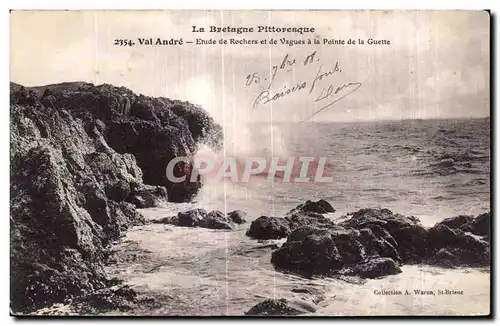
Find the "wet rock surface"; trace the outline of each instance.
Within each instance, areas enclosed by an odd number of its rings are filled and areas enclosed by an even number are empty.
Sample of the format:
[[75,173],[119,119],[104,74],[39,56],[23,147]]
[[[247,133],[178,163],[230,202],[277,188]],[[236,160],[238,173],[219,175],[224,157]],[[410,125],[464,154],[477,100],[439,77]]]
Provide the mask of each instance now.
[[[294,273],[308,277],[323,275],[352,275],[364,278],[374,278],[401,273],[400,265],[406,264],[423,263],[448,267],[469,266],[474,267],[485,266],[490,263],[490,247],[483,228],[471,226],[488,224],[489,214],[482,214],[475,218],[467,216],[459,216],[447,219],[430,228],[423,227],[417,218],[394,213],[387,209],[361,209],[339,224],[327,223],[319,225],[313,223],[295,229],[289,234],[285,243],[277,250],[272,253],[271,263],[280,271]],[[477,235],[462,229],[474,230]],[[275,226],[272,230],[278,230]]]
[[474,219],[472,219],[466,223],[461,225],[460,228],[464,231],[470,232],[476,235],[485,237],[485,240],[490,240],[491,224],[491,212],[487,212],[478,216]]
[[344,227],[358,229],[370,229],[376,237],[382,232],[391,244],[396,246],[397,252],[402,262],[407,263],[417,263],[421,261],[421,257],[425,257],[428,253],[427,234],[426,229],[423,227],[418,219],[412,216],[405,216],[400,214],[396,214],[387,209],[361,209],[353,214],[350,219],[340,223],[339,225]]
[[222,230],[231,230],[235,229],[237,225],[247,223],[243,217],[247,214],[241,211],[234,211],[230,212],[226,215],[220,211],[216,210],[209,212],[203,209],[192,209],[184,212],[179,212],[178,215],[154,220],[152,220],[152,223],[161,224],[167,224],[184,227],[197,227]]
[[127,197],[125,197],[125,200],[133,204],[138,208],[142,208],[153,207],[158,206],[167,201],[168,197],[166,188],[162,186],[157,186],[143,185],[131,190],[131,191]]
[[238,224],[242,224],[246,223],[245,216],[248,215],[244,212],[239,210],[236,210],[229,213],[228,214],[229,218],[235,223]]
[[126,312],[140,307],[144,309],[144,307],[154,307],[159,304],[152,298],[138,293],[134,290],[127,286],[119,285],[103,289],[87,295],[68,300],[69,307],[75,314],[82,315],[99,315],[110,311],[113,312]]
[[333,222],[321,214],[335,211],[331,205],[323,199],[316,202],[308,201],[303,204],[300,204],[282,217],[275,217],[261,216],[252,222],[246,235],[252,238],[265,240],[270,239],[277,239],[286,237],[296,229],[305,226],[311,226],[311,225],[319,227],[333,225]]
[[470,215],[457,215],[459,216],[447,218],[440,222],[435,225],[435,227],[439,225],[444,225],[452,229],[454,229],[462,227],[474,220],[474,217]]
[[[203,209],[196,209],[187,211],[183,212],[180,212],[177,216],[178,226],[193,227],[197,226],[202,219],[207,215],[207,212]],[[176,221],[172,220],[172,222]],[[175,226],[175,223],[170,223],[174,224]]]
[[189,181],[193,169],[192,162],[180,162],[174,169],[174,175],[179,177],[186,176],[185,182],[173,183],[167,180],[165,172],[167,165],[173,158],[181,156],[192,158],[199,144],[204,143],[215,148],[222,147],[222,128],[201,108],[190,103],[161,97],[155,98],[136,94],[128,89],[105,84],[97,86],[88,83],[76,82],[28,88],[13,84],[19,104],[36,102],[45,108],[49,108],[58,111],[64,111],[75,119],[80,119],[89,134],[97,132],[105,142],[104,146],[108,146],[118,153],[134,155],[141,170],[145,184],[164,186],[169,194],[169,201],[182,202],[188,200],[195,195],[202,183]]
[[[486,241],[465,232],[460,229],[452,229],[444,225],[440,224],[429,229],[429,243],[434,249],[428,263],[434,263],[441,264],[441,260],[446,262],[444,264],[456,266],[484,266],[489,264],[490,260],[490,244]],[[442,248],[450,255],[443,256]]]
[[326,201],[322,199],[319,200],[315,202],[310,200],[309,200],[304,203],[299,205],[288,213],[299,212],[309,212],[322,214],[325,213],[331,213],[335,212],[335,210],[331,204]]
[[388,275],[393,275],[398,274],[403,272],[398,265],[393,259],[386,257],[377,257],[375,258],[369,258],[362,262],[356,265],[351,272],[347,271],[344,273],[347,275],[351,274],[354,275],[358,275],[363,278],[375,278]]
[[137,292],[125,285],[114,285],[109,287],[98,290],[90,294],[71,298],[62,303],[55,304],[38,310],[31,315],[51,316],[101,316],[104,314],[120,314],[139,309],[153,309],[159,307],[158,301],[154,298]]
[[251,308],[246,314],[248,316],[282,316],[299,315],[305,312],[293,307],[292,307],[289,301],[285,299],[277,299],[279,300],[272,299],[268,299]]
[[[14,313],[25,313],[76,297],[90,296],[110,286],[103,269],[103,264],[109,243],[121,237],[131,225],[144,224],[144,218],[136,211],[136,207],[151,207],[162,201],[185,201],[195,194],[199,183],[173,185],[158,176],[160,172],[163,176],[168,159],[181,155],[192,156],[199,142],[210,142],[215,145],[221,143],[215,136],[220,129],[202,110],[187,103],[162,98],[156,99],[134,94],[130,90],[109,85],[96,86],[86,83],[66,83],[41,87],[27,88],[11,83],[10,96],[10,157],[11,169],[10,174],[11,308]],[[187,162],[178,174],[191,174],[192,168]],[[172,106],[184,107],[179,115],[172,110]],[[127,296],[119,291],[115,296]]]
[[277,239],[287,237],[291,232],[288,221],[283,218],[277,217],[260,216],[260,217],[253,221],[252,222],[250,227],[246,234],[248,236],[255,239],[261,239],[265,240],[270,239]]

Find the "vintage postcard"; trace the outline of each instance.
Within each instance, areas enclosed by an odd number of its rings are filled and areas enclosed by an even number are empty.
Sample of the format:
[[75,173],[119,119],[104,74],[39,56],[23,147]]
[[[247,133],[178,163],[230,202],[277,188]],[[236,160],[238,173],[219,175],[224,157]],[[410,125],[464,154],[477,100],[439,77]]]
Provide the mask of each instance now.
[[490,15],[488,11],[222,11],[30,11],[17,10],[10,13],[10,310],[12,315],[191,316],[490,316],[491,282]]

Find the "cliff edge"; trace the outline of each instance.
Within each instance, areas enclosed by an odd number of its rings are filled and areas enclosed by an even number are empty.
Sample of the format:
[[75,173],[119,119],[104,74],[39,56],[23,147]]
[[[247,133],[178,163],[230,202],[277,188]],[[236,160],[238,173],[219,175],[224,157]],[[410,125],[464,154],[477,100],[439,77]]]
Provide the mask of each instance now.
[[[123,235],[127,228],[145,222],[135,208],[153,206],[164,200],[179,202],[190,200],[201,186],[201,182],[176,184],[169,183],[165,176],[165,169],[169,161],[176,156],[192,157],[201,142],[218,149],[222,144],[222,130],[204,110],[187,102],[137,95],[125,88],[77,82],[28,88],[10,83],[10,156],[11,310],[15,313],[27,313],[55,303],[92,294],[116,283],[107,279],[103,269],[107,244]],[[176,176],[187,175],[187,181],[194,167],[187,163],[175,169]]]

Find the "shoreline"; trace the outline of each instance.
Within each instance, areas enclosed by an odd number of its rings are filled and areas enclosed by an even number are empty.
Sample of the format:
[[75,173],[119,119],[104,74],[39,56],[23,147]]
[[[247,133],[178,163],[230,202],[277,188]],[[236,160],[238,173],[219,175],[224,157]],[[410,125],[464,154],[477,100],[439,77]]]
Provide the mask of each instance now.
[[[371,316],[370,310],[351,312],[346,308],[340,312],[336,307],[344,300],[356,300],[355,293],[361,292],[364,297],[370,295],[375,301],[382,297],[408,297],[403,291],[413,291],[413,289],[393,289],[399,293],[392,295],[374,293],[381,285],[396,282],[406,284],[411,280],[422,278],[428,281],[434,279],[433,283],[451,278],[464,285],[469,277],[483,281],[491,277],[490,267],[460,267],[452,269],[422,264],[407,265],[401,266],[404,273],[373,280],[367,280],[349,277],[306,278],[299,276],[277,272],[270,262],[271,254],[275,247],[266,245],[244,235],[252,221],[245,223],[234,230],[214,230],[198,227],[183,227],[171,225],[147,223],[141,226],[132,226],[123,238],[119,239],[110,247],[110,252],[120,248],[115,256],[121,257],[124,261],[106,263],[106,274],[123,282],[123,285],[129,287],[141,297],[150,297],[153,301],[122,312],[110,310],[101,312],[104,316],[129,315],[180,316],[186,313],[193,315],[208,316],[213,308],[196,309],[178,298],[185,296],[195,301],[203,297],[196,288],[188,286],[185,291],[173,290],[178,286],[182,286],[184,282],[174,285],[181,279],[173,276],[180,271],[176,265],[186,265],[185,277],[197,279],[199,265],[209,264],[205,270],[210,273],[205,277],[219,279],[225,273],[209,267],[212,260],[216,261],[224,258],[198,252],[198,257],[186,256],[186,252],[163,247],[167,244],[178,243],[179,248],[189,243],[196,251],[219,243],[222,247],[218,247],[220,252],[230,250],[228,258],[249,255],[253,260],[268,261],[253,279],[268,283],[280,276],[278,295],[294,307],[298,307],[302,314],[318,316],[324,315],[345,316]],[[253,306],[266,298],[266,294],[246,297],[244,307],[233,302],[225,308],[229,314],[214,313],[215,316],[227,315],[242,316]],[[163,207],[152,207],[138,210],[149,220],[164,216],[166,212],[174,212],[172,205],[182,211],[189,203],[178,203]],[[80,314],[71,310],[71,306],[58,304],[54,307],[40,309],[36,314]],[[246,287],[244,280],[236,279],[226,291],[230,295],[236,289]],[[247,269],[227,270],[228,275],[237,275],[244,271],[251,272]],[[224,249],[224,238],[234,240]],[[479,295],[486,295],[482,291],[489,288],[478,287]],[[204,256],[207,260],[204,264],[197,260]],[[283,240],[268,240],[267,243],[278,243]],[[165,253],[169,251],[167,258],[155,250]],[[388,306],[392,307],[397,303],[397,299]],[[269,291],[267,297],[274,297]],[[235,258],[230,258],[231,265]],[[162,281],[156,280],[161,275]],[[171,285],[160,291],[167,284]],[[465,297],[472,295],[466,292]],[[155,244],[156,239],[162,239]],[[165,280],[174,277],[171,281]],[[132,257],[129,262],[127,257]]]
[[[144,239],[153,236],[162,239],[163,243],[169,243],[175,239],[185,239],[185,243],[192,243],[192,239],[198,238],[200,240],[193,243],[192,249],[200,248],[223,240],[226,233],[228,238],[236,241],[230,243],[230,248],[238,247],[239,241],[245,241],[245,248],[255,254],[254,260],[262,259],[267,260],[264,270],[259,271],[259,276],[255,276],[255,281],[265,279],[271,283],[275,282],[279,285],[275,290],[278,296],[293,300],[301,300],[316,305],[317,311],[312,315],[332,315],[331,309],[334,309],[333,316],[372,315],[369,309],[364,312],[358,310],[354,313],[349,313],[346,307],[340,311],[336,308],[345,300],[356,300],[356,293],[361,292],[363,297],[369,296],[378,302],[386,299],[378,299],[373,293],[374,289],[379,288],[383,284],[388,284],[388,278],[384,278],[361,283],[352,279],[341,279],[329,278],[309,279],[275,272],[269,261],[272,249],[263,249],[257,252],[252,250],[259,244],[257,240],[252,240],[242,234],[249,224],[240,229],[231,231],[223,231],[198,228],[181,227],[157,224],[151,224],[144,227],[135,227],[130,230],[130,235],[121,241]],[[402,267],[404,273],[389,277],[389,282],[396,280],[404,285],[416,277],[428,280],[435,279],[438,283],[449,279],[453,279],[460,284],[466,284],[470,278],[483,280],[483,284],[487,285],[490,275],[489,267],[481,268],[465,268],[449,269],[425,265],[406,265]],[[262,294],[261,298],[249,296],[245,307],[239,308],[238,303],[230,303],[229,315],[242,315],[255,304],[266,298],[266,291],[256,289],[256,295]],[[170,282],[161,283],[151,287],[161,289],[163,284],[167,287],[163,290],[155,290],[165,294],[170,293],[175,288],[176,280]],[[141,278],[133,272],[125,277],[129,279],[126,283],[138,289],[143,288],[133,282],[142,284]],[[239,288],[245,288],[247,283],[242,278],[240,282],[230,283],[229,296],[239,296],[233,292],[238,293],[237,284],[240,284]],[[190,258],[181,265],[193,266],[192,275],[198,274],[196,266],[203,264],[194,258]],[[198,291],[187,287],[186,292],[190,300],[200,299],[203,295],[197,295]],[[180,305],[176,308],[172,307],[173,311],[179,311],[183,309],[189,309],[186,313],[197,315],[196,308]],[[142,243],[144,249],[151,250],[155,248],[154,239]],[[230,279],[242,273],[238,267],[228,270]],[[324,298],[316,303],[312,303],[322,291]],[[213,271],[210,275],[216,278],[217,270],[207,267],[207,271]],[[157,274],[167,278],[168,273],[164,274],[158,269]],[[489,291],[489,287],[482,288],[478,286],[479,294],[483,290]],[[235,264],[238,260],[232,257],[229,264]],[[212,239],[216,235],[220,235],[219,240]],[[280,281],[273,281],[273,278],[278,276]],[[266,287],[264,281],[258,288]],[[273,298],[272,290],[267,297]],[[398,304],[396,300],[388,307]],[[230,249],[231,256],[237,254]],[[213,261],[218,259],[211,253]],[[439,313],[439,309],[434,309],[433,313]],[[178,264],[181,262],[177,259],[172,259]],[[178,270],[172,270],[171,274],[175,274]],[[151,277],[154,285],[156,277]],[[315,286],[305,285],[312,282]],[[200,253],[200,257],[208,255]],[[214,308],[206,308],[207,312]],[[158,313],[157,309],[150,313]],[[169,315],[165,310],[162,314]],[[360,288],[354,292],[353,288]],[[215,304],[222,304],[223,300]],[[426,306],[431,305],[430,300]],[[163,228],[169,229],[163,232]],[[470,296],[470,292],[464,296]],[[157,209],[150,209],[157,212]],[[174,234],[179,235],[173,238]],[[298,291],[301,287],[304,290]],[[241,238],[236,236],[241,234]],[[219,271],[223,275],[225,272]],[[142,277],[147,277],[147,273]],[[368,288],[366,284],[371,284]],[[298,286],[296,282],[302,285]],[[397,299],[398,295],[393,297]],[[245,251],[242,247],[241,251]],[[217,309],[213,311],[221,311]]]
[[[155,237],[159,239],[164,243],[171,243],[173,240],[176,244],[180,239],[185,239],[178,245],[191,244],[192,249],[199,250],[204,247],[218,243],[222,245],[220,251],[229,250],[230,258],[228,258],[231,265],[238,260],[237,256],[243,252],[251,253],[255,256],[251,259],[263,259],[267,256],[266,268],[260,272],[261,276],[254,278],[259,281],[261,277],[269,280],[278,276],[283,279],[283,290],[274,290],[281,294],[281,296],[292,300],[306,300],[309,304],[314,304],[315,308],[317,312],[312,314],[322,315],[325,311],[329,311],[329,306],[335,306],[335,302],[329,302],[333,297],[340,295],[336,291],[332,298],[328,296],[328,284],[335,284],[346,290],[353,286],[358,286],[363,288],[363,284],[372,283],[376,283],[384,284],[389,280],[398,280],[404,284],[405,280],[409,280],[419,276],[425,279],[433,278],[446,280],[447,278],[438,275],[453,275],[453,277],[460,275],[465,280],[472,275],[476,278],[482,279],[483,281],[489,279],[490,275],[489,267],[480,267],[476,268],[472,267],[458,267],[454,269],[445,268],[422,264],[406,265],[402,266],[403,273],[401,274],[373,280],[358,280],[350,278],[305,278],[288,274],[283,274],[275,270],[269,260],[274,247],[263,248],[262,244],[258,244],[261,241],[253,240],[244,235],[244,232],[252,221],[250,219],[248,223],[235,230],[229,231],[212,230],[196,227],[182,227],[170,225],[152,224],[142,227],[134,227],[130,232],[130,238],[128,235],[125,239],[136,241],[145,241],[146,238]],[[173,250],[172,256],[168,256],[174,261],[192,268],[187,275],[191,275],[190,272],[197,274],[198,264],[207,265],[211,266],[211,260],[206,260],[206,263],[195,263],[197,258],[188,258],[184,261],[181,257],[185,255],[183,252],[178,252],[180,257],[175,256],[177,251]],[[323,290],[319,290],[318,285],[315,286],[316,290],[307,290],[307,286],[302,290],[299,291],[300,288],[294,288],[293,281],[290,285],[286,285],[289,281],[285,281],[290,277],[294,280],[298,280],[305,284],[309,282],[321,282]],[[218,272],[216,268],[211,267],[205,270],[213,277],[218,278],[224,274],[223,270]],[[132,275],[127,275],[127,279],[126,284],[133,284],[140,281],[142,277],[134,276],[132,271]],[[162,277],[167,278],[170,273],[176,273],[175,265],[169,265],[168,262],[166,266],[170,266],[175,269],[169,272],[166,269],[164,272],[157,270],[158,275],[165,275]],[[143,248],[154,252],[155,245],[154,240],[144,242],[150,243]],[[244,309],[242,308],[231,314],[241,315],[252,307],[247,305]],[[224,237],[233,241],[229,245],[229,249],[224,249]],[[160,208],[145,209],[154,212],[152,215],[163,216],[157,214],[163,210]],[[323,292],[324,298],[314,303],[311,300],[317,300],[317,294]],[[237,286],[238,282],[235,281],[229,289],[229,295]],[[373,294],[374,289],[378,287],[374,284],[371,289],[371,293],[375,300],[377,300]],[[349,316],[348,312],[341,314],[337,310],[335,315]],[[219,258],[213,254],[208,254],[216,262]],[[258,303],[259,299],[246,298],[252,302]],[[196,300],[195,290],[189,297],[193,296],[191,300]],[[241,279],[240,287],[244,288],[246,283]],[[239,251],[233,248],[237,248],[240,246],[244,246]],[[169,282],[165,281],[158,281],[160,282],[157,286],[161,287],[162,282]],[[232,269],[229,270],[230,275],[233,275],[236,271],[231,272]],[[195,314],[193,310],[189,310],[189,314]],[[173,307],[173,312],[180,308]],[[200,253],[201,257],[208,255]],[[177,281],[171,281],[172,286]],[[189,286],[186,293],[190,293]],[[152,283],[153,284],[156,282],[154,277]],[[199,240],[193,242],[194,238]],[[265,299],[264,295],[260,300]],[[214,240],[213,236],[217,236]],[[146,273],[143,277],[147,277]],[[456,281],[460,282],[460,278]],[[235,303],[235,307],[239,306]],[[142,288],[139,285],[138,289]],[[297,296],[299,292],[300,297]],[[165,289],[164,291],[170,291]],[[236,313],[238,311],[241,313]]]

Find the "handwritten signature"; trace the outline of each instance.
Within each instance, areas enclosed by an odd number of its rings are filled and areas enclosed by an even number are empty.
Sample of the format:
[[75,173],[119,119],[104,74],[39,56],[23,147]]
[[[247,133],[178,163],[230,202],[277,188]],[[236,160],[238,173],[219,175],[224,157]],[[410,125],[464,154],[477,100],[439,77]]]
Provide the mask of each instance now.
[[[284,85],[277,91],[272,92],[272,88],[278,74],[283,74],[292,71],[297,63],[296,59],[292,59],[289,54],[286,54],[279,65],[274,65],[271,70],[271,74],[269,84],[258,94],[253,103],[254,108],[260,105],[265,105],[308,89],[308,95],[313,96],[315,102],[327,102],[302,122],[306,121],[358,90],[362,86],[362,82],[353,82],[341,83],[335,86],[331,82],[327,87],[322,87],[320,92],[316,95],[314,91],[320,84],[328,79],[340,74],[342,70],[337,60],[328,71],[324,71],[324,65],[321,63],[313,80],[301,80],[291,87]],[[303,66],[307,66],[320,61],[316,54],[315,50],[307,56],[303,62]],[[255,72],[246,76],[246,85],[256,84],[260,83],[261,77]]]
[[333,95],[339,95],[338,97],[334,98],[334,100],[325,105],[304,120],[308,120],[319,113],[356,91],[363,85],[359,82],[348,82],[350,83],[340,85],[333,90],[335,88],[331,85],[329,85],[324,96],[323,94],[325,90],[323,88],[320,94],[316,99],[315,102],[323,100],[329,98]]

